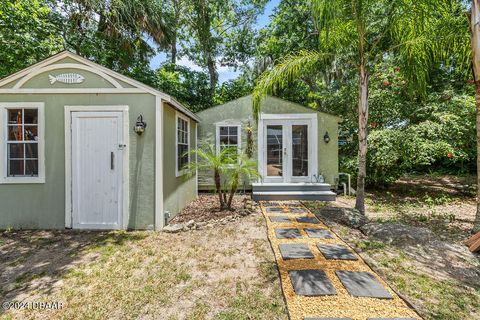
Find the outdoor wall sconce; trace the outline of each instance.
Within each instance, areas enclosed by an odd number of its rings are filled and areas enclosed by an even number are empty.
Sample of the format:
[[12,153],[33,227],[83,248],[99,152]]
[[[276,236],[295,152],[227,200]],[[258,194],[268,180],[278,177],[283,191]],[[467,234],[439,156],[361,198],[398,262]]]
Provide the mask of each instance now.
[[133,129],[135,130],[133,131],[139,135],[139,136],[143,134],[147,125],[146,122],[143,121],[143,116],[140,114],[137,119],[136,123]]
[[330,137],[328,133],[328,132],[327,130],[323,138],[325,142],[325,143],[329,143],[330,139]]

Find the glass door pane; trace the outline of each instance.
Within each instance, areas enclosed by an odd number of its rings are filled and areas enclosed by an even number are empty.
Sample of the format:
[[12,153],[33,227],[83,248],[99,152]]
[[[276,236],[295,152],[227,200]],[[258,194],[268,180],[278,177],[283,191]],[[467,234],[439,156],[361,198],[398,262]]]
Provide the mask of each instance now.
[[309,165],[308,160],[308,125],[292,125],[292,176],[304,177],[309,175],[308,169]]
[[266,142],[267,146],[266,151],[267,172],[267,176],[273,177],[271,176],[282,177],[283,175],[283,129],[282,125],[266,125],[267,133]]

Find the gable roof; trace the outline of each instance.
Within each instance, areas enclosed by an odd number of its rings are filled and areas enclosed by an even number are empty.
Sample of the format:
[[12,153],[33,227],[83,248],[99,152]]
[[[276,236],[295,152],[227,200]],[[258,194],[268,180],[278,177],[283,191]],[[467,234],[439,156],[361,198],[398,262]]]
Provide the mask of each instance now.
[[[340,116],[310,108],[301,104],[284,99],[275,96],[269,95],[268,95],[263,99],[273,99],[278,100],[283,103],[289,103],[308,110],[312,112],[314,112],[322,114],[327,116],[336,118],[338,122],[342,122],[343,120]],[[206,109],[200,111],[195,114],[200,115],[202,114],[202,112],[208,111],[215,108],[220,108],[231,103],[241,99],[245,99],[254,95],[252,94],[248,94],[250,95],[243,96],[219,105],[216,105]],[[253,97],[249,100],[253,103]]]
[[[54,63],[63,59],[68,58],[73,59],[88,70],[96,73],[112,84],[116,88],[109,89],[113,94],[117,90],[127,92],[149,93],[160,98],[179,111],[198,122],[200,121],[199,117],[180,103],[173,97],[138,81],[121,74],[82,57],[69,51],[63,51],[31,66],[17,72],[0,80],[0,94],[3,93],[11,94],[16,93],[27,93],[30,89],[22,89],[21,86],[25,81],[22,82],[22,78],[27,77],[29,79],[35,75],[45,71],[48,66],[54,66]],[[122,87],[115,78],[133,87],[131,90]],[[1,88],[1,87],[13,82],[19,80],[13,88]],[[61,92],[73,93],[82,91],[82,89],[67,89]]]

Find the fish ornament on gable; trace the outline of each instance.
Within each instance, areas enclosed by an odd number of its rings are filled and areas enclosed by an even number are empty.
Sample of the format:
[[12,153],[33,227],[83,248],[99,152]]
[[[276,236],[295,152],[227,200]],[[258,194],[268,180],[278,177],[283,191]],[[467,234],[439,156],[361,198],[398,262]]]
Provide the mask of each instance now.
[[52,85],[57,81],[61,83],[70,84],[77,84],[81,83],[86,79],[82,75],[74,73],[66,73],[58,75],[55,76],[49,75],[49,80]]

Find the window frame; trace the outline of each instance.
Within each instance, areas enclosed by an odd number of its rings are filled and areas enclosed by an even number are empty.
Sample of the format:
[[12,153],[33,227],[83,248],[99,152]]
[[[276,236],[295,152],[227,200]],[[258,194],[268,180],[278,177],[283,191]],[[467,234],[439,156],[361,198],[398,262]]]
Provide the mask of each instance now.
[[[45,123],[44,102],[6,102],[4,103],[0,102],[0,125],[1,123],[0,136],[0,184],[30,184],[45,183]],[[8,146],[7,139],[8,141],[8,128],[7,121],[8,117],[7,110],[9,109],[37,109],[38,111],[37,130],[38,144],[38,175],[33,177],[31,176],[24,176],[8,177],[8,154],[7,150]]]
[[220,128],[223,127],[237,127],[237,154],[241,156],[241,150],[242,136],[241,131],[242,127],[240,123],[217,123],[216,126],[216,139],[215,143],[216,147],[216,154],[219,155],[220,153],[220,149],[221,145],[220,140]]
[[186,174],[187,174],[187,170],[183,169],[179,170],[178,165],[179,151],[178,147],[179,143],[178,138],[178,123],[179,119],[181,119],[187,122],[187,145],[188,159],[187,163],[190,163],[191,159],[190,154],[190,145],[191,147],[190,141],[191,143],[190,135],[191,131],[190,130],[190,119],[186,116],[177,111],[176,110],[175,123],[175,169],[176,177],[180,177]]

